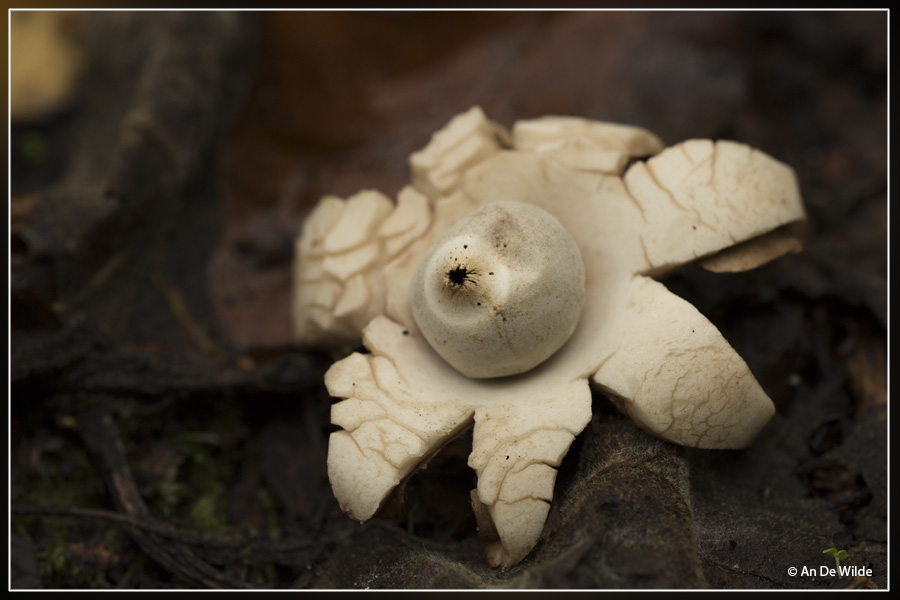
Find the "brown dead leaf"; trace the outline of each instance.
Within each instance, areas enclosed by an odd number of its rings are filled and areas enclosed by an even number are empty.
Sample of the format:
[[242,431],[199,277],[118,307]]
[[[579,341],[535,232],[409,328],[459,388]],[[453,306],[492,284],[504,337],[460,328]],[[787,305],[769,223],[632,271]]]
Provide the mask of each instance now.
[[121,558],[104,547],[102,543],[91,546],[81,542],[67,544],[67,548],[73,558],[80,562],[93,564],[95,568],[102,570],[119,564]]
[[880,339],[864,338],[861,342],[846,359],[847,366],[857,405],[857,410],[862,411],[874,405],[882,405],[888,402],[887,386],[887,366],[886,349]]

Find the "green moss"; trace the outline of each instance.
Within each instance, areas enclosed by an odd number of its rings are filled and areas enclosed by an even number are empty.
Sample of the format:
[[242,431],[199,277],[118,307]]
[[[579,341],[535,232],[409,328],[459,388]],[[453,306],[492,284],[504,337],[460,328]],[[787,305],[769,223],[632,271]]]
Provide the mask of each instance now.
[[[96,549],[98,557],[115,557],[122,563],[135,547],[117,526],[102,522],[54,516],[13,515],[12,522],[14,527],[32,541],[42,583],[45,588],[82,588],[103,589],[112,587],[112,570],[116,567],[115,560],[105,563],[91,557],[91,551]],[[23,506],[80,507],[105,507],[108,503],[104,488],[86,452],[63,432],[60,436],[64,443],[57,452],[43,452],[35,469],[26,469],[17,461],[13,461],[11,494],[13,504]],[[82,557],[73,552],[73,548],[85,548]]]
[[18,149],[20,156],[25,163],[30,166],[39,166],[45,162],[48,154],[48,143],[46,135],[42,132],[38,130],[30,130],[23,133],[20,142]]
[[267,534],[273,539],[277,539],[281,537],[283,531],[281,514],[277,507],[275,500],[270,490],[266,488],[260,488],[257,493],[257,497],[263,507],[266,518],[267,528]]
[[195,528],[209,532],[222,532],[228,529],[225,511],[224,490],[221,485],[210,487],[205,494],[193,500],[188,510],[188,518]]
[[[139,400],[98,395],[70,394],[47,399],[44,412],[55,415],[54,420],[23,421],[19,430],[29,432],[21,438],[29,443],[44,433],[55,440],[40,457],[38,468],[26,468],[25,460],[12,460],[12,503],[26,505],[111,509],[111,499],[99,471],[74,428],[74,415],[89,405],[113,411],[137,486],[154,518],[185,529],[218,533],[228,531],[227,508],[228,493],[247,457],[248,430],[238,401],[225,395],[212,411],[204,403],[161,400],[153,405]],[[147,584],[148,570],[156,569],[120,526],[109,522],[63,517],[15,515],[12,525],[33,543],[44,587],[103,589]],[[275,537],[281,534],[279,508],[269,492],[262,487],[257,494],[266,511],[268,532]],[[242,573],[261,583],[278,583],[277,569],[255,567]],[[158,585],[162,571],[150,576],[152,585]],[[152,451],[158,452],[159,460],[146,462]]]

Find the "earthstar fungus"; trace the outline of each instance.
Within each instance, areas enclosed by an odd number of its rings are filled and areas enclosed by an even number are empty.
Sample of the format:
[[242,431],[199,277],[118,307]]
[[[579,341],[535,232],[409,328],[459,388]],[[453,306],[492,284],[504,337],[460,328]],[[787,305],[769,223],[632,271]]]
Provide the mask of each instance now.
[[[707,318],[652,278],[696,259],[714,271],[750,269],[798,246],[778,228],[805,218],[797,183],[791,168],[746,145],[726,141],[690,140],[665,149],[657,137],[643,129],[575,118],[551,117],[517,122],[510,133],[488,120],[477,106],[455,117],[410,159],[414,182],[399,193],[397,203],[370,189],[348,198],[325,197],[307,218],[296,248],[294,316],[296,338],[301,345],[334,345],[362,339],[369,353],[354,353],[331,366],[324,379],[330,395],[342,399],[332,406],[332,422],[342,428],[329,437],[328,473],[336,498],[347,515],[362,522],[373,516],[390,492],[426,458],[474,422],[472,451],[468,461],[479,479],[471,500],[491,565],[509,567],[524,558],[539,540],[552,498],[557,466],[591,417],[591,382],[646,431],[674,443],[703,448],[742,448],[750,444],[774,413],[773,405],[746,365]],[[519,310],[511,307],[529,292],[512,293],[508,278],[488,290],[487,272],[497,279],[507,258],[493,256],[492,235],[504,231],[498,209],[506,215],[544,214],[559,224],[581,258],[562,260],[569,268],[543,268],[528,257],[515,276],[547,283]],[[541,315],[529,311],[556,288],[559,307]],[[461,306],[429,306],[427,286]],[[482,371],[506,349],[513,367]],[[530,334],[520,348],[545,348],[524,360],[513,332]],[[567,311],[567,316],[548,326],[547,314]],[[443,252],[438,268],[428,267],[429,257]],[[569,252],[561,241],[548,259]],[[442,347],[463,348],[456,358]],[[502,340],[495,348],[485,331]],[[525,243],[521,249],[530,251],[541,244]],[[491,350],[478,355],[481,343]]]

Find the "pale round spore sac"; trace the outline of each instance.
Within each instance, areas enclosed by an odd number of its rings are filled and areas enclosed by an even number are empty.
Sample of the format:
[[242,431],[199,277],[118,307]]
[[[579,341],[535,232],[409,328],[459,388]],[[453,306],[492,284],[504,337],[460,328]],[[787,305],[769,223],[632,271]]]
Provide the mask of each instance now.
[[423,336],[440,356],[464,375],[474,378],[491,378],[523,373],[545,361],[564,345],[576,328],[585,302],[585,271],[579,248],[571,236],[554,216],[537,206],[514,201],[487,204],[459,221],[432,246],[419,264],[411,282],[410,299],[413,316]]

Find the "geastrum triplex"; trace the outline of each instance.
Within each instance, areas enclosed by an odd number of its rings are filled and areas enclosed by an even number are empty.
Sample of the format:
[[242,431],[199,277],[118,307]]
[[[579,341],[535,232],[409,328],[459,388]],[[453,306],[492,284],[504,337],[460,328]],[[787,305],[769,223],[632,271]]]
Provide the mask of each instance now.
[[797,241],[777,228],[805,218],[794,171],[764,153],[730,141],[690,140],[665,149],[657,137],[643,129],[575,118],[551,117],[517,122],[510,133],[488,120],[477,106],[455,117],[410,159],[414,182],[399,193],[396,204],[377,191],[363,191],[345,200],[325,196],[305,221],[296,249],[294,316],[296,338],[301,345],[333,345],[361,339],[370,353],[354,353],[333,365],[324,376],[328,392],[341,400],[332,406],[332,422],[343,429],[331,434],[327,461],[330,481],[342,509],[355,520],[369,520],[397,485],[442,445],[474,422],[472,451],[468,462],[478,475],[472,501],[490,564],[508,567],[522,560],[539,540],[553,495],[556,467],[591,417],[591,382],[646,431],[677,444],[705,448],[743,448],[750,443],[775,412],[772,403],[738,355],[707,318],[652,278],[696,259],[712,270],[744,270],[796,249]]

